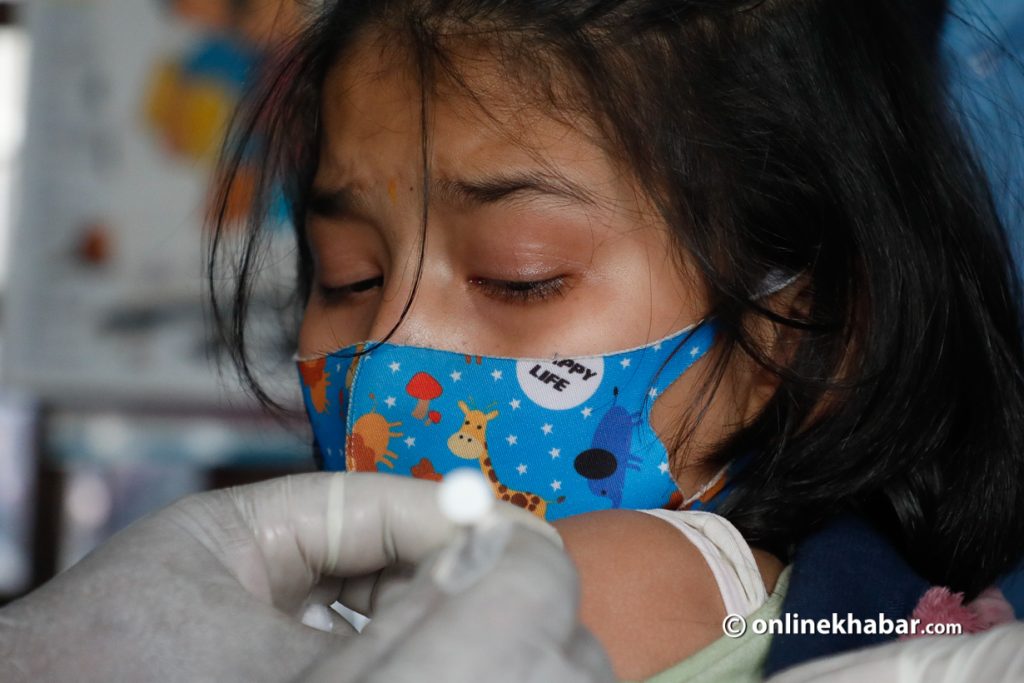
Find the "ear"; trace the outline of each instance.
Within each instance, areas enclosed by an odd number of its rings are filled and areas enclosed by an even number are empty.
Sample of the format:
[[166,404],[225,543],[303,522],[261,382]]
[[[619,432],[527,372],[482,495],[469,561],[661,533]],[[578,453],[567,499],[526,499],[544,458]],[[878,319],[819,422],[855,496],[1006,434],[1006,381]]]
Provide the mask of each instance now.
[[[747,328],[765,354],[779,367],[788,367],[804,333],[799,329],[773,322],[761,316],[752,316]],[[760,303],[780,316],[796,320],[806,320],[810,310],[811,300],[810,276],[803,274],[781,290],[763,299]],[[774,393],[779,383],[779,377],[750,360],[749,369],[752,384],[751,403],[746,412],[751,415],[759,410]]]
[[484,416],[484,418],[485,422],[489,422],[495,418],[499,415],[499,412],[495,410],[488,413]]
[[[783,317],[795,320],[806,320],[810,312],[811,300],[810,277],[803,273],[787,286],[761,301],[766,308]],[[761,319],[755,332],[762,341],[764,349],[774,362],[784,367],[790,363],[796,346],[799,342],[802,334],[800,330]]]
[[462,410],[465,415],[467,416],[470,411],[468,407],[464,401],[460,400],[459,399],[458,404],[459,408]]

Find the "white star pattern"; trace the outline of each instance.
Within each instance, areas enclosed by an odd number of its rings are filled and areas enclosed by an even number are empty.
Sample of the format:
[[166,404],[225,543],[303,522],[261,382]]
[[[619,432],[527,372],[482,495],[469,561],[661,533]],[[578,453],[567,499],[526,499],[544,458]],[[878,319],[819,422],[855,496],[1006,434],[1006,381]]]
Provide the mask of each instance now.
[[580,411],[584,419],[588,418],[590,417],[592,413],[592,409],[590,407],[586,407]]
[[517,468],[517,472],[521,475],[527,474],[526,473],[528,469],[526,465],[521,463],[520,463]]
[[553,458],[551,459],[559,458],[560,456],[560,449],[556,448],[552,448],[549,452],[549,455]]
[[511,446],[513,445],[517,445],[518,439],[517,441],[517,436],[509,434],[506,438],[507,443]]
[[554,427],[550,424],[544,424],[541,428],[541,430],[544,434],[546,436],[551,434]]
[[623,369],[630,367],[632,361],[628,358],[626,358],[622,360],[621,359],[620,364]]
[[658,395],[658,390],[655,388],[651,388],[648,393],[648,396],[653,399],[657,397]]
[[415,438],[410,436],[404,440],[404,442],[408,448],[412,448],[415,444]]
[[509,402],[510,407],[514,410],[518,410],[520,407],[521,403],[519,399],[514,399]]
[[342,364],[341,363],[337,363],[336,366],[336,371],[339,372],[340,372],[342,368]]
[[559,491],[561,488],[561,482],[557,480],[555,480],[551,482],[551,487],[553,491]]
[[388,408],[394,408],[396,404],[396,398],[392,396],[388,396],[384,401]]
[[389,368],[392,372],[393,374],[398,372],[401,368],[401,364],[396,361],[394,361],[388,365]]
[[660,343],[655,344],[653,348],[654,351],[656,352],[661,350],[662,346],[663,345],[659,342]]
[[700,347],[695,345],[696,346],[691,347],[690,352],[690,356],[692,357],[696,357],[700,352]]
[[457,371],[453,371],[449,376],[453,382],[459,382],[461,379],[461,372]]
[[659,469],[661,473],[666,474],[669,472],[669,467],[668,463],[663,461],[663,462],[659,464]]
[[491,374],[491,375],[495,382],[501,380],[502,378],[502,371],[500,370],[495,369]]
[[365,356],[364,360],[370,360],[372,357],[372,353],[367,353]]

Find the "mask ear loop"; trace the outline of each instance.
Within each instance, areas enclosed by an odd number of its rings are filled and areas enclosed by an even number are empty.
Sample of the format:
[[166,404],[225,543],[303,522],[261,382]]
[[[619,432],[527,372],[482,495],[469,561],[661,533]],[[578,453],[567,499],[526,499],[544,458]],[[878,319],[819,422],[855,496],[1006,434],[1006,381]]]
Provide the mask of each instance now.
[[792,274],[788,274],[781,269],[776,268],[769,271],[751,298],[753,302],[767,297],[777,293],[785,289],[791,285],[802,275],[802,270]]
[[[785,289],[794,283],[802,275],[802,271],[790,274],[781,269],[776,268],[769,271],[762,281],[760,286],[751,298],[752,302],[768,297]],[[726,475],[731,463],[727,463],[714,475],[708,480],[693,494],[685,498],[678,509],[683,509],[700,499],[705,493],[720,482]]]
[[695,501],[699,500],[703,495],[720,481],[725,475],[730,465],[726,464],[710,479],[703,485],[692,495],[684,499],[678,509],[683,509],[690,505]]

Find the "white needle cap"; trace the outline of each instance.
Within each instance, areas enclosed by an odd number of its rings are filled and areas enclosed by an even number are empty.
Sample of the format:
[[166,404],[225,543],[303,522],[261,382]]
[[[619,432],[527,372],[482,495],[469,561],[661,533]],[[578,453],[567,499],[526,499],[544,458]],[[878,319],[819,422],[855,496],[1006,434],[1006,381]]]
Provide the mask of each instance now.
[[494,495],[484,476],[478,469],[460,468],[448,473],[439,487],[438,500],[442,513],[455,524],[470,525],[482,520],[493,507],[495,502]]

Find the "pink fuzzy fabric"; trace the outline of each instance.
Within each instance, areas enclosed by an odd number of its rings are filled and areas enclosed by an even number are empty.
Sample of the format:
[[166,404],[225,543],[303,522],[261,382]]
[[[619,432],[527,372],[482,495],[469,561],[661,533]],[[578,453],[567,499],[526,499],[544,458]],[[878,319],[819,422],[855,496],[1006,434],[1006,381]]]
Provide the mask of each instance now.
[[925,626],[929,624],[961,624],[963,634],[977,633],[987,630],[997,624],[1006,623],[1015,620],[1014,611],[999,589],[993,586],[985,590],[971,603],[963,605],[963,593],[952,593],[945,587],[935,586],[926,591],[913,611],[911,617],[920,621],[916,634],[903,636],[902,639],[924,636]]
[[1011,622],[1016,619],[1013,606],[1007,601],[999,588],[992,586],[984,591],[973,601],[967,605],[979,618],[986,629],[996,625]]

